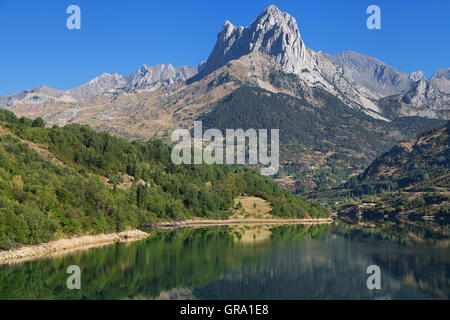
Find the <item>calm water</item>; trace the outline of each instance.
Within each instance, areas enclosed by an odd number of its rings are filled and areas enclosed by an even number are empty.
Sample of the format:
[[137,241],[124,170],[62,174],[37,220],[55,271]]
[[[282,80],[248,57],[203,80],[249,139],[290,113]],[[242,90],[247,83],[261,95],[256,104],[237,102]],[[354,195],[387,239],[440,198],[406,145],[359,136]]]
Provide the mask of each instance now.
[[[271,299],[448,299],[450,294],[450,256],[449,227],[427,223],[401,224],[385,222],[352,225],[338,222],[329,226],[237,227],[221,227],[162,231],[152,230],[150,238],[135,243],[119,244],[78,252],[67,256],[38,260],[17,265],[0,266],[0,299]],[[68,290],[66,286],[66,267],[77,264],[82,269],[82,290]],[[366,268],[371,265],[378,265],[381,269],[381,290],[368,291]]]

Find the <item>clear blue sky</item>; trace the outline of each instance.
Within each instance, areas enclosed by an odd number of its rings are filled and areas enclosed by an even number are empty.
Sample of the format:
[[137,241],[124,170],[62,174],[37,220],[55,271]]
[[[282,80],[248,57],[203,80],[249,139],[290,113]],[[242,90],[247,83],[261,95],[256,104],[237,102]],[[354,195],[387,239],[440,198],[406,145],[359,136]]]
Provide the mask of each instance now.
[[[411,72],[421,69],[428,77],[440,67],[450,67],[450,0],[369,0],[307,0],[229,0],[225,1],[207,0],[162,1],[146,0],[115,1],[111,0],[0,0],[0,95],[13,93],[40,85],[44,85],[63,90],[80,85],[105,72],[127,75],[134,72],[143,64],[151,65],[165,63],[176,65],[195,65],[206,59],[214,46],[217,34],[227,18],[234,24],[248,26],[269,4],[275,4],[283,11],[287,11],[297,19],[302,37],[309,48],[333,53],[348,50],[366,53],[386,62],[399,70]],[[371,30],[366,29],[366,9],[371,3],[381,6],[382,20],[382,30]],[[82,30],[71,30],[66,29],[66,9],[71,3],[81,7]]]

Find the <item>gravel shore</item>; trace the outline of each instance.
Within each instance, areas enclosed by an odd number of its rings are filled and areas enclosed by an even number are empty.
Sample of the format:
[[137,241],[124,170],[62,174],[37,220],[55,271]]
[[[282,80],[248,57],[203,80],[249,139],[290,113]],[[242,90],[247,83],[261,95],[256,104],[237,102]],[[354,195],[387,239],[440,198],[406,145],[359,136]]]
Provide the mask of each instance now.
[[24,261],[67,253],[72,251],[102,246],[108,244],[120,242],[134,241],[146,238],[150,235],[149,234],[139,230],[131,230],[118,233],[104,234],[76,237],[69,239],[61,239],[38,245],[32,245],[6,251],[0,251],[0,265],[5,264],[19,263]]

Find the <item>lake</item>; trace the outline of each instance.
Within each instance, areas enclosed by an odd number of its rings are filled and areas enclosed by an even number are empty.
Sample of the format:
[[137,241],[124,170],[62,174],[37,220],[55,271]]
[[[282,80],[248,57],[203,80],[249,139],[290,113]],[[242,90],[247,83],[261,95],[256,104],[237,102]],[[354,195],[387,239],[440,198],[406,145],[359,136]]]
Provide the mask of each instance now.
[[[72,253],[64,256],[41,259],[14,265],[0,266],[0,299],[255,299],[259,300],[274,299],[448,299],[450,294],[450,255],[449,226],[430,222],[363,221],[356,223],[338,221],[330,225],[245,226],[197,228],[170,230],[146,230],[152,234],[148,239],[131,243],[123,243]],[[68,290],[66,283],[69,276],[65,270],[72,265],[79,266],[81,271],[81,290]],[[367,286],[368,275],[367,268],[373,265],[380,267],[380,290],[369,290]]]

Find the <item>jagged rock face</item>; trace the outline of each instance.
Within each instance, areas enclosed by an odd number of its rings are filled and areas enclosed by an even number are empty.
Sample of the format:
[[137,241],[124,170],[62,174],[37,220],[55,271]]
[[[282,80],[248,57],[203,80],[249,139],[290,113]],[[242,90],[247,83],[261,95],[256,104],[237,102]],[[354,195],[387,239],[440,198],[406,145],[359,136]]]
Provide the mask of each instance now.
[[103,93],[122,88],[147,89],[154,89],[166,83],[172,83],[178,80],[186,80],[197,73],[197,68],[186,66],[174,67],[170,64],[166,65],[162,64],[163,65],[149,66],[145,65],[135,73],[128,76],[124,77],[116,73],[112,74],[104,74],[79,87],[67,91],[67,94],[80,101],[92,98]]
[[356,85],[362,86],[378,98],[404,93],[411,89],[412,86],[415,82],[425,78],[421,71],[415,72],[409,75],[402,71],[398,71],[381,61],[372,57],[359,53],[350,51],[346,51],[333,55],[325,54],[331,61],[339,66],[343,69],[344,75],[349,81]]
[[179,80],[186,80],[197,74],[198,68],[186,66],[174,67],[170,64],[166,65],[162,64],[163,65],[149,66],[145,65],[139,70],[135,73],[131,75],[126,78],[126,83],[127,87],[134,88],[151,88],[156,86],[154,85],[163,82],[168,82],[170,83]]
[[295,18],[286,13],[280,11],[274,6],[270,6],[253,22],[250,28],[251,39],[250,44],[250,51],[259,51],[274,57],[274,60],[281,65],[284,71],[294,73],[299,73],[305,67],[306,49],[301,37]]
[[431,77],[430,81],[433,87],[437,90],[445,93],[450,94],[450,68],[446,68],[448,69],[440,69],[435,73]]
[[420,80],[424,80],[426,79],[422,71],[419,70],[419,71],[414,72],[410,74],[408,78],[412,81],[415,82],[419,81]]
[[[302,88],[320,88],[338,97],[350,107],[358,109],[377,119],[389,120],[387,116],[383,114],[387,100],[383,101],[383,108],[380,107],[380,98],[395,97],[403,109],[389,114],[419,114],[424,116],[439,117],[440,113],[433,112],[433,110],[448,110],[448,99],[437,91],[430,91],[425,95],[421,93],[405,95],[420,81],[427,82],[423,73],[419,71],[408,74],[401,72],[374,58],[355,52],[344,52],[334,56],[324,53],[318,53],[306,47],[300,35],[296,20],[288,14],[281,11],[274,6],[270,6],[248,27],[238,27],[226,21],[218,36],[216,45],[206,63],[202,65],[199,74],[191,79],[191,83],[203,78],[208,75],[225,66],[231,65],[231,61],[243,61],[243,57],[252,62],[251,70],[260,69],[248,73],[248,81],[263,87],[264,81],[258,74],[264,74],[260,70],[275,68],[285,72],[297,74],[300,79]],[[444,75],[436,75],[436,82],[443,83],[447,82],[446,72],[440,72]],[[270,59],[261,59],[260,55],[266,55]],[[409,105],[413,110],[406,110]]]
[[[350,51],[346,51],[333,56],[325,54],[328,58],[343,69],[345,77],[356,86],[362,87],[378,98],[381,98],[379,102],[383,109],[389,104],[397,106],[395,110],[389,107],[395,113],[399,115],[408,116],[416,115],[426,117],[447,119],[447,112],[450,108],[449,94],[445,94],[446,90],[450,91],[450,84],[448,69],[442,69],[433,75],[429,82],[421,71],[414,72],[409,75],[403,72],[399,72],[385,63],[366,55]],[[434,111],[444,111],[437,113]]]
[[225,65],[229,61],[237,59],[254,51],[258,51],[272,56],[275,62],[281,65],[283,71],[297,73],[301,71],[304,66],[305,62],[306,49],[303,42],[295,19],[288,14],[280,11],[276,6],[270,6],[251,24],[250,28],[234,26],[227,20],[219,33],[216,45],[201,73],[205,75],[210,73]]
[[383,114],[387,114],[391,118],[397,118],[407,116],[415,116],[438,119],[442,119],[446,120],[450,119],[450,95],[436,90],[430,82],[425,79],[421,79],[415,83],[409,91],[403,94],[386,97],[379,100],[379,107],[383,110]]
[[89,99],[105,92],[116,89],[126,86],[127,81],[124,77],[116,73],[112,74],[105,73],[83,85],[67,91],[67,94],[71,96],[77,100],[82,100]]
[[244,27],[237,27],[233,25],[227,20],[218,35],[215,47],[209,58],[203,66],[201,70],[201,75],[203,76],[211,73],[223,66],[228,62],[239,58],[244,55],[248,54],[250,51],[249,49],[250,33],[249,29]]
[[426,108],[432,110],[450,110],[450,95],[440,92],[434,89],[430,82],[425,79],[422,79],[415,83],[412,89],[405,94],[402,99],[405,103],[409,104],[414,107],[419,108]]

